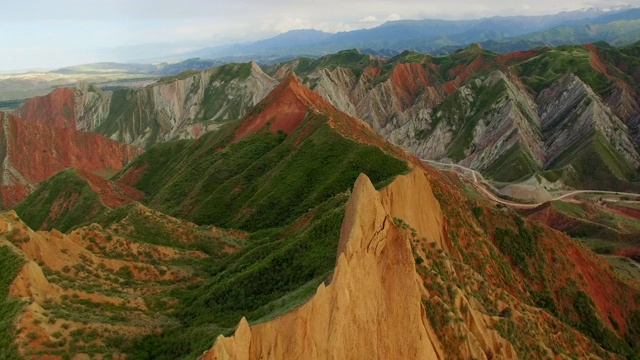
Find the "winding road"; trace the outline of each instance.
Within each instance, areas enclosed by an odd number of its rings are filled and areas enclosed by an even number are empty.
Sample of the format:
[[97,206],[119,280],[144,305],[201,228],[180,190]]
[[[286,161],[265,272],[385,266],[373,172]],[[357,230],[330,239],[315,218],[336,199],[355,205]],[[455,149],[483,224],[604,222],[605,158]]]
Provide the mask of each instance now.
[[[530,209],[535,208],[549,201],[534,203],[519,203],[503,199],[496,195],[499,191],[494,187],[484,178],[482,174],[475,170],[461,165],[450,163],[443,163],[426,159],[419,159],[423,162],[433,167],[442,170],[447,170],[443,167],[453,168],[457,172],[464,176],[471,174],[471,178],[476,186],[476,188],[493,201],[516,208],[525,209]],[[620,192],[597,190],[574,190],[555,197],[549,200],[550,201],[560,200],[580,194],[608,195],[629,196],[640,199],[640,194],[634,193]]]

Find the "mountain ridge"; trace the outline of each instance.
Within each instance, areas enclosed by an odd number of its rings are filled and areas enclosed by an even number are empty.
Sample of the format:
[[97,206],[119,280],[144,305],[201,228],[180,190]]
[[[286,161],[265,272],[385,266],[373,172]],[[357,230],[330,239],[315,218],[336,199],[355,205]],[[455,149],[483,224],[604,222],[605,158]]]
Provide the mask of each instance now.
[[[618,48],[589,44],[582,46],[551,47],[500,55],[474,45],[450,55],[438,57],[408,51],[389,59],[382,59],[354,50],[343,51],[317,59],[301,58],[262,68],[256,63],[230,65],[201,73],[188,73],[164,79],[158,84],[140,91],[101,92],[85,84],[76,89],[75,104],[78,128],[96,131],[110,137],[148,147],[155,142],[183,138],[197,138],[246,113],[246,105],[259,103],[292,70],[301,81],[350,117],[364,119],[375,131],[419,157],[459,163],[481,171],[489,178],[499,182],[527,181],[537,174],[545,177],[557,187],[584,188],[588,186],[604,187],[602,179],[606,178],[612,189],[624,191],[637,187],[638,164],[640,108],[640,90],[635,82],[634,64],[638,63],[633,46]],[[568,126],[572,119],[580,119],[585,125],[561,136],[548,130],[549,114],[556,99],[564,90],[558,85],[567,74],[574,74],[573,97],[580,95],[582,100],[566,104],[557,126]],[[585,154],[602,160],[599,172],[600,184],[585,182],[579,152],[569,151],[572,144],[584,144],[592,140],[588,127],[597,126],[598,138]],[[299,121],[305,106],[293,93],[290,102],[299,104],[298,114],[292,116]],[[259,129],[273,116],[265,113],[251,131]],[[207,88],[199,78],[215,74]],[[512,172],[507,164],[516,164]],[[293,131],[294,124],[284,131]],[[373,138],[365,134],[362,139]]]
[[[56,231],[33,233],[12,214],[0,216],[6,238],[30,260],[19,276],[8,280],[18,296],[33,300],[19,319],[18,347],[27,357],[29,347],[53,356],[68,350],[76,355],[109,353],[137,358],[195,358],[212,349],[205,357],[250,358],[333,354],[337,357],[374,352],[386,358],[428,354],[448,358],[635,357],[640,337],[640,287],[618,277],[607,264],[563,234],[522,218],[512,210],[492,204],[453,174],[437,172],[379,136],[371,126],[328,103],[291,74],[242,118],[194,139],[156,143],[112,178],[145,194],[143,201],[112,209],[64,234]],[[352,59],[374,66],[356,73],[341,66],[323,69],[337,81],[357,86],[377,83],[388,92],[397,91],[400,106],[411,108],[414,96],[445,92],[441,85],[462,78],[454,91],[457,101],[477,104],[470,107],[449,107],[464,119],[470,113],[489,117],[494,102],[509,115],[503,123],[532,122],[534,98],[513,100],[528,82],[506,84],[512,74],[485,70],[482,65],[495,62],[495,55],[474,47],[451,58],[435,59],[408,53],[391,67],[349,52],[326,64]],[[263,120],[262,112],[285,115],[283,127]],[[26,291],[45,281],[52,285],[51,291]],[[390,86],[408,76],[419,80],[402,87]],[[478,95],[484,83],[498,92]],[[53,322],[39,307],[57,317]],[[425,94],[422,83],[434,87]],[[238,132],[248,122],[251,131]],[[87,319],[86,325],[73,319]]]
[[[638,19],[638,9],[631,7],[618,7],[609,11],[593,8],[588,10],[567,11],[551,15],[525,16],[499,16],[469,20],[451,20],[433,19],[388,21],[376,27],[332,34],[323,40],[321,36],[309,37],[306,42],[296,41],[294,45],[286,46],[277,39],[295,35],[305,31],[316,34],[313,30],[293,30],[289,33],[280,34],[270,39],[257,41],[253,43],[228,45],[206,48],[188,53],[185,57],[232,58],[241,58],[252,57],[272,61],[278,57],[293,56],[320,56],[351,48],[371,49],[373,51],[392,51],[396,54],[408,49],[417,51],[441,54],[479,42],[493,41],[511,43],[522,42],[517,37],[536,32],[542,32],[561,26],[565,26],[577,29],[589,24],[600,24]],[[494,50],[498,49],[487,42],[486,47]],[[614,40],[601,38],[589,40]],[[556,45],[572,43],[566,41]],[[514,48],[511,50],[529,50]]]

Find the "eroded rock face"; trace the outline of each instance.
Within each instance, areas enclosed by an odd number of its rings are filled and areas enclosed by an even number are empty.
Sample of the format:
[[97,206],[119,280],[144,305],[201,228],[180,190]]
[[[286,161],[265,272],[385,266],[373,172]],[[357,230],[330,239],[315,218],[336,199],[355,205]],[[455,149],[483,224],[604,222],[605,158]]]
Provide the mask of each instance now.
[[60,171],[70,167],[74,167],[91,172],[110,172],[117,171],[141,153],[140,149],[129,145],[121,144],[97,134],[82,132],[67,128],[56,128],[29,121],[25,121],[12,115],[0,113],[0,159],[2,166],[2,170],[0,174],[1,204],[2,208],[10,208],[19,202],[36,188],[39,183]]
[[[434,195],[434,189],[441,195],[442,188],[431,182],[436,180],[427,170],[417,167],[408,175],[400,176],[386,188],[377,192],[364,174],[358,178],[347,206],[338,247],[335,272],[329,285],[321,284],[313,298],[292,312],[268,322],[250,326],[243,317],[232,337],[219,336],[211,349],[202,356],[203,360],[222,359],[436,359],[460,358],[493,359],[517,359],[519,351],[526,358],[554,357],[559,346],[570,350],[577,357],[603,356],[603,350],[586,337],[540,308],[535,307],[491,283],[473,268],[472,264],[456,258],[460,250],[461,233],[452,239],[449,227],[457,220],[445,218],[441,205]],[[545,235],[544,245],[561,246],[576,261],[566,263],[573,270],[562,272],[563,276],[585,277],[593,282],[584,284],[586,293],[593,297],[596,308],[615,317],[622,324],[617,305],[606,302],[595,284],[603,284],[596,274],[611,273],[600,269],[598,261],[584,254],[568,239],[554,233]],[[524,339],[504,330],[504,323],[520,324],[526,334]],[[612,288],[622,297],[628,297],[620,289],[618,280],[611,279]],[[522,343],[537,343],[537,350],[525,350]],[[475,237],[483,230],[475,228]]]
[[[439,204],[433,194],[426,173],[417,168],[408,175],[400,176],[389,186],[378,192],[364,174],[358,178],[347,206],[337,253],[336,269],[329,285],[321,284],[315,295],[309,302],[288,314],[269,322],[250,327],[245,319],[241,320],[234,336],[227,338],[220,336],[202,359],[357,359],[444,359],[448,353],[426,315],[426,307],[434,306],[427,300],[430,296],[418,273],[411,241],[421,241],[447,251],[450,246],[444,233],[445,224]],[[456,300],[460,307],[470,308],[457,331],[464,335],[456,346],[461,356],[488,359],[487,354],[500,359],[518,358],[512,346],[490,327],[491,318],[474,309],[466,295],[460,295]]]
[[256,63],[234,64],[204,71],[188,77],[159,83],[141,89],[112,92],[104,91],[85,85],[76,87],[76,108],[78,129],[97,132],[118,141],[146,148],[158,142],[180,139],[196,138],[207,132],[218,128],[222,123],[243,117],[247,111],[261,100],[279,83],[264,73]]
[[598,132],[603,138],[636,169],[640,164],[640,156],[634,146],[627,127],[602,101],[583,81],[573,74],[568,74],[559,80],[539,95],[540,111],[542,122],[542,128],[547,148],[546,165],[554,164],[562,155],[564,151],[572,146],[578,146],[581,142]]
[[59,88],[44,96],[39,96],[29,99],[20,107],[16,110],[16,114],[21,118],[36,122],[53,127],[62,128],[76,129],[76,122],[75,95],[73,90],[68,88]]
[[[219,337],[210,352],[203,359],[361,359],[370,358],[437,359],[439,345],[427,320],[420,299],[420,287],[415,275],[415,265],[410,246],[401,229],[395,226],[392,214],[409,215],[410,206],[419,200],[431,201],[426,206],[437,204],[427,188],[423,194],[418,194],[403,207],[401,200],[410,200],[399,194],[401,199],[395,198],[394,190],[402,186],[401,182],[379,194],[366,176],[361,175],[356,182],[342,228],[336,268],[331,285],[321,284],[315,296],[307,303],[291,313],[270,322],[250,327],[244,319],[239,324],[235,335],[229,338]],[[441,216],[436,206],[430,216],[418,220],[414,214],[411,218],[421,225],[419,230],[430,238],[438,239]]]

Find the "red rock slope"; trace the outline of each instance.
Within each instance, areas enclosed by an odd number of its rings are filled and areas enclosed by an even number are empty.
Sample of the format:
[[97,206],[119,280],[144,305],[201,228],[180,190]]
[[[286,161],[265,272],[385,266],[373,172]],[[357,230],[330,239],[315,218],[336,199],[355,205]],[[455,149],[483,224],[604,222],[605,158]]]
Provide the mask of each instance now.
[[75,99],[75,95],[73,90],[69,88],[59,88],[44,96],[37,96],[26,101],[17,111],[18,117],[50,126],[54,127],[63,128],[76,129]]
[[[235,133],[234,140],[264,129],[274,132],[281,130],[290,135],[297,130],[301,132],[296,143],[300,143],[305,138],[304,134],[313,132],[313,127],[326,122],[341,135],[359,142],[374,145],[401,158],[407,159],[408,155],[386,141],[367,123],[340,111],[321,96],[303,84],[293,72],[289,72],[282,82],[246,116]],[[319,116],[322,120],[316,119],[311,126],[301,126],[309,114]]]
[[97,134],[80,132],[72,129],[55,128],[44,125],[23,120],[10,114],[0,113],[0,161],[2,161],[2,171],[0,175],[0,199],[2,208],[10,208],[19,202],[35,189],[37,185],[49,177],[66,168],[73,167],[90,172],[112,172],[120,169],[143,151],[133,146],[121,144]]

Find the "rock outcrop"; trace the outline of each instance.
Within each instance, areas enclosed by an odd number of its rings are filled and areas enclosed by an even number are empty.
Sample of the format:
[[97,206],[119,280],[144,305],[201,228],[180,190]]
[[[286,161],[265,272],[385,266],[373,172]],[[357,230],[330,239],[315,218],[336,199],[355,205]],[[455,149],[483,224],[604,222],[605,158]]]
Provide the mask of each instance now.
[[[307,303],[291,313],[267,323],[250,327],[244,318],[240,323],[234,336],[229,338],[219,337],[211,350],[202,359],[352,359],[377,358],[432,359],[441,358],[439,342],[430,326],[421,303],[421,287],[416,275],[415,265],[410,246],[401,228],[394,224],[394,216],[405,216],[419,226],[419,233],[433,241],[439,241],[442,224],[442,215],[428,187],[420,194],[409,194],[402,190],[406,182],[414,182],[421,174],[417,172],[378,193],[366,176],[362,175],[357,180],[347,207],[347,214],[343,223],[335,272],[329,285],[321,284],[315,296]],[[416,212],[410,211],[417,202],[430,211]]]
[[[384,138],[422,158],[455,162],[480,171],[487,177],[500,182],[535,180],[533,175],[554,169],[560,180],[556,186],[593,187],[574,178],[575,147],[593,149],[590,127],[603,137],[597,146],[612,149],[614,158],[620,157],[619,166],[603,165],[603,172],[616,179],[609,189],[628,190],[628,183],[638,175],[640,140],[640,103],[637,86],[628,80],[635,75],[617,50],[599,49],[592,45],[578,46],[569,50],[544,48],[499,56],[473,45],[444,57],[435,57],[408,51],[389,59],[381,59],[352,50],[344,51],[315,60],[298,59],[266,68],[277,79],[284,79],[289,71],[298,71],[302,82],[344,113],[364,120]],[[228,121],[242,118],[250,107],[261,101],[278,82],[254,63],[224,65],[198,73],[187,73],[161,79],[157,84],[135,90],[102,91],[87,84],[78,84],[73,97],[75,106],[68,106],[69,91],[58,89],[47,97],[31,100],[20,110],[26,117],[60,126],[69,126],[75,121],[77,129],[97,132],[115,140],[146,148],[157,142],[177,139],[196,138]],[[554,71],[546,71],[551,63]]]

